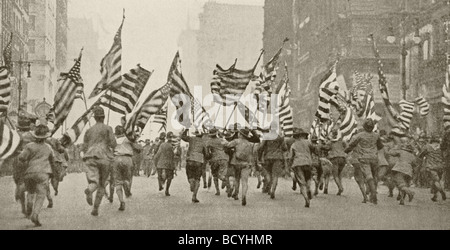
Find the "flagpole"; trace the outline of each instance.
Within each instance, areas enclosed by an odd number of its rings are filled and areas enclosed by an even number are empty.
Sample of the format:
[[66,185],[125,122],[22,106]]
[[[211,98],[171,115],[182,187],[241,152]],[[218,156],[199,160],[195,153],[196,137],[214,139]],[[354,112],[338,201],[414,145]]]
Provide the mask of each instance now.
[[236,103],[238,102],[236,102],[232,113],[227,122],[224,128],[226,129],[224,130],[227,130],[227,126],[228,126],[231,120],[232,117],[233,119],[233,116],[236,110],[238,104]]
[[[86,98],[84,90],[83,92],[83,99],[85,106],[86,111],[88,111],[88,108]],[[91,123],[89,119],[89,123],[88,121],[89,125],[89,127],[91,127]]]
[[110,98],[108,108],[108,113],[107,124],[109,127],[110,117],[111,110],[110,106],[111,108],[112,98],[112,93],[113,93],[111,89],[110,91],[110,95],[109,93]]

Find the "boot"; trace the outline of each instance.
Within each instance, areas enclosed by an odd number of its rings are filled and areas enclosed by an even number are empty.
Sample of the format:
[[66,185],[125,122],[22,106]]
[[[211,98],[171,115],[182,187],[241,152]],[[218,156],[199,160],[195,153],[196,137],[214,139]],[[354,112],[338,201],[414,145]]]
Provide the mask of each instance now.
[[443,201],[446,201],[447,199],[445,191],[441,191],[441,193]]
[[89,206],[93,206],[93,196],[89,189],[87,189],[85,190],[86,200]]
[[172,180],[167,180],[166,187],[165,195],[168,197],[170,197],[169,189],[170,189],[171,184]]
[[41,227],[42,225],[40,222],[37,214],[33,214],[31,217],[31,221],[35,224],[36,227]]
[[246,206],[247,204],[247,202],[246,197],[243,197],[242,202],[242,206]]
[[200,187],[200,181],[194,180],[194,188],[192,200],[193,203],[197,203],[201,202],[197,199],[197,194]]
[[214,195],[219,196],[220,196],[219,181],[219,179],[218,178],[214,178],[214,183],[216,190],[216,194]]
[[50,198],[49,203],[47,207],[48,208],[53,208],[53,200],[51,199]]
[[438,200],[437,194],[433,194],[435,195],[430,199],[434,202],[437,202]]
[[208,188],[209,190],[212,186],[212,179],[211,175],[208,179]]
[[374,204],[376,205],[378,201],[377,198],[377,193],[375,181],[374,179],[370,179],[372,180],[368,180],[368,183],[371,195],[370,197],[370,201]]
[[121,202],[120,206],[119,211],[125,211],[125,202]]

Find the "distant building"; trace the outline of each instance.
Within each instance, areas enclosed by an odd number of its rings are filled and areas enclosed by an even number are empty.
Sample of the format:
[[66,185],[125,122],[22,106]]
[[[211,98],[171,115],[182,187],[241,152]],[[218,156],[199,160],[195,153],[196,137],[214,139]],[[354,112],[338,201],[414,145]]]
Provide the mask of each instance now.
[[65,72],[69,71],[67,62],[68,62],[67,58],[68,46],[68,0],[57,0],[56,3],[57,12],[56,13],[56,67],[58,73]]
[[56,36],[56,27],[57,7],[56,0],[39,0],[39,1],[30,1],[30,16],[29,41],[29,50],[30,48],[29,58],[32,62],[32,72],[31,83],[28,87],[29,94],[28,99],[30,105],[34,106],[45,98],[49,104],[53,104],[53,99],[58,87],[57,80],[58,70],[56,66],[57,43]]
[[255,6],[222,4],[211,1],[204,4],[203,11],[199,16],[200,22],[200,26],[197,33],[198,59],[197,67],[198,73],[198,85],[202,85],[203,95],[210,94],[210,84],[216,64],[220,64],[222,67],[227,68],[233,64],[236,58],[238,59],[237,69],[247,70],[253,68],[263,47],[264,9],[260,6]]
[[180,48],[180,52],[183,62],[183,74],[189,84],[194,85],[200,85],[198,78],[198,67],[197,69],[198,61],[198,44],[197,37],[198,31],[191,28],[189,17],[188,16],[187,26],[185,30],[183,30],[178,39],[178,45]]
[[[19,86],[19,79],[22,79],[22,89],[20,97],[22,104],[26,103],[27,97],[27,87],[29,80],[27,79],[26,64],[22,65],[22,72],[20,69],[20,64],[16,62],[21,60],[25,61],[29,59],[28,54],[28,29],[30,20],[29,15],[29,1],[27,0],[20,1],[8,0],[2,0],[0,4],[1,22],[0,32],[1,36],[0,43],[0,51],[2,51],[9,41],[12,32],[14,36],[13,41],[12,53],[14,62],[12,74],[16,80],[15,81],[15,86]],[[12,88],[12,99],[10,109],[10,113],[14,113],[17,114],[19,101],[19,88]],[[0,55],[0,61],[3,61],[3,57]],[[19,77],[21,71],[23,77]]]

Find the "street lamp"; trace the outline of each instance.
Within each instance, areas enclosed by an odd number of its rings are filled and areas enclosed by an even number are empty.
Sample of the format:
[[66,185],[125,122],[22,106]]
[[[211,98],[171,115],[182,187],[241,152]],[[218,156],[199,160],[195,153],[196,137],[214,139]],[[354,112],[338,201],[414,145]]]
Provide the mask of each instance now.
[[20,114],[22,106],[21,108],[22,99],[21,101],[22,95],[22,69],[24,65],[27,67],[27,78],[31,78],[31,62],[22,60],[22,57],[20,57],[19,61],[14,61],[12,62],[18,64],[19,68],[19,77],[18,96],[18,112],[19,116]]
[[[402,95],[404,100],[406,100],[407,90],[408,88],[406,82],[406,59],[408,55],[407,44],[406,34],[405,29],[405,24],[406,20],[407,20],[405,16],[403,16],[400,26],[401,34],[400,33],[401,39],[400,44],[401,48],[402,64],[402,72],[401,76],[402,82]],[[419,45],[421,42],[420,33],[418,27],[419,23],[418,19],[415,19],[414,24],[416,28],[415,34],[413,39],[411,40],[413,41],[415,45]],[[395,43],[397,39],[395,35],[394,28],[390,26],[389,30],[389,34],[387,38],[387,40],[390,44],[394,44]]]

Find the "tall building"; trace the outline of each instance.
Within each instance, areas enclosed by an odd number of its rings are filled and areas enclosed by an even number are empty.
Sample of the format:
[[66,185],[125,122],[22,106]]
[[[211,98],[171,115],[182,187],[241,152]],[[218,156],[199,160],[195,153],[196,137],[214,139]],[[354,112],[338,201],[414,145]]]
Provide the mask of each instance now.
[[68,44],[68,0],[57,0],[56,3],[56,64],[57,72],[65,72],[69,71],[67,62],[68,62],[67,58]]
[[56,0],[32,0],[30,3],[30,17],[29,40],[29,58],[32,63],[32,73],[31,82],[33,83],[28,86],[28,90],[29,94],[28,99],[29,105],[33,107],[45,98],[48,103],[52,104],[57,88],[57,78],[58,72],[56,66],[57,43],[56,36],[56,31],[57,7]]
[[[367,39],[369,35],[373,34],[378,45],[388,80],[391,99],[395,104],[402,99],[401,58],[400,44],[389,44],[386,38],[391,35],[392,31],[396,26],[392,23],[400,14],[409,20],[411,15],[421,10],[430,1],[416,0],[407,1],[403,0],[384,1],[370,0],[358,0],[354,1],[340,0],[294,0],[292,16],[294,28],[296,48],[294,63],[294,82],[297,86],[291,87],[300,91],[293,91],[294,107],[294,116],[297,124],[306,127],[310,126],[314,117],[316,109],[310,107],[318,107],[318,93],[320,81],[335,60],[337,54],[340,54],[341,58],[338,69],[338,74],[342,75],[347,87],[353,86],[354,71],[374,76],[373,81],[378,113],[384,116],[386,111],[381,103],[381,98],[378,89],[377,63],[374,56],[371,42]],[[381,127],[387,127],[387,120],[383,119]],[[409,90],[407,100],[412,99],[412,94]]]
[[194,30],[191,26],[190,17],[188,17],[186,29],[182,31],[178,39],[178,45],[180,48],[180,52],[183,62],[183,74],[187,81],[191,84],[197,85],[199,84],[197,68],[198,62],[198,43],[197,38],[198,30]]
[[[18,88],[12,88],[12,99],[10,109],[10,113],[17,114],[19,101],[19,91],[20,93],[20,101],[22,104],[26,103],[27,97],[27,87],[29,80],[27,78],[27,65],[18,63],[20,61],[24,61],[28,60],[28,37],[29,15],[29,1],[27,0],[18,1],[10,0],[1,0],[1,26],[0,31],[1,37],[0,46],[1,52],[9,41],[11,33],[13,33],[13,39],[12,54],[14,63],[12,73],[15,79],[15,86],[18,86],[22,87],[20,92]],[[0,58],[3,61],[2,55]]]
[[210,1],[204,4],[203,11],[199,16],[200,22],[200,26],[197,33],[198,51],[198,61],[197,65],[198,75],[198,85],[202,86],[203,91],[203,95],[210,94],[210,84],[216,64],[220,64],[222,67],[227,68],[233,64],[236,58],[238,59],[237,68],[245,70],[253,68],[263,47],[262,41],[263,37],[264,21],[264,15],[262,6],[235,5],[218,3]]

